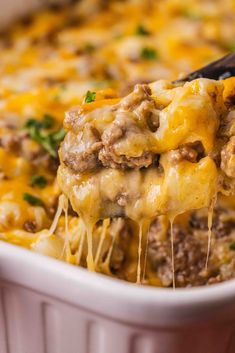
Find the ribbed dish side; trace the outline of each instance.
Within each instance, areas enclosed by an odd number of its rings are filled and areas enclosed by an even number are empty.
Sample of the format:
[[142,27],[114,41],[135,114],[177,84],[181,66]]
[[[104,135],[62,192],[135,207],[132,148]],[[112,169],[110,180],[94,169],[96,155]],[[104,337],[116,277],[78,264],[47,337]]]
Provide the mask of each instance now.
[[148,329],[131,325],[97,315],[44,295],[16,285],[1,282],[0,301],[0,353],[7,353],[190,353],[235,353],[234,325],[215,325],[211,323],[203,324],[199,327],[187,327],[181,330],[168,329]]

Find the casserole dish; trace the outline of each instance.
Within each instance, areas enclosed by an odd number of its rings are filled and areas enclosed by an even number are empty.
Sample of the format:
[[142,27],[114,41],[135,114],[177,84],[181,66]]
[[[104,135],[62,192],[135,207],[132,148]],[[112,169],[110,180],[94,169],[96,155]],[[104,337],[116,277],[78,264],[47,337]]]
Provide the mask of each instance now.
[[[38,255],[29,252],[20,248],[1,242],[0,255],[0,353],[63,353],[67,352],[92,353],[189,353],[234,353],[235,349],[234,331],[235,327],[235,282],[231,281],[208,288],[202,288],[172,291],[161,289],[142,287],[111,279]],[[6,4],[2,13],[2,26],[17,16],[40,6],[40,2],[28,1],[22,8],[22,2],[16,1],[11,1]]]
[[1,353],[68,353],[72,352],[87,353],[165,353],[234,353],[235,349],[235,281],[231,280],[224,283],[205,288],[181,289],[175,291],[139,286],[120,281],[113,280],[102,275],[90,273],[85,270],[71,266],[43,256],[34,254],[11,245],[1,242],[0,253],[0,276],[1,282],[0,349]]

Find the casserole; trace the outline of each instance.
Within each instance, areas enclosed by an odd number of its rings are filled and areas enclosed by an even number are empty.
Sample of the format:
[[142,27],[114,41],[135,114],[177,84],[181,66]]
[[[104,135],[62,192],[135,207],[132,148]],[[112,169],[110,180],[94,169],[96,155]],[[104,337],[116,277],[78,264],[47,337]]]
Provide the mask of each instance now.
[[1,242],[0,268],[1,284],[1,312],[0,343],[1,352],[27,353],[38,352],[81,352],[112,353],[121,352],[132,353],[136,352],[177,353],[219,353],[226,352],[233,353],[235,348],[233,336],[234,324],[234,285],[233,281],[207,288],[180,290],[174,293],[162,289],[142,288],[89,273],[82,269],[77,268],[40,256]]

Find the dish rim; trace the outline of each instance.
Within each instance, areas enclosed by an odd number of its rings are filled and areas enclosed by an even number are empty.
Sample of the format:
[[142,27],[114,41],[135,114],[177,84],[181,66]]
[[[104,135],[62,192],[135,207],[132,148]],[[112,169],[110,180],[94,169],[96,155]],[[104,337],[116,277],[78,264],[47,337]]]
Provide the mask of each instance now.
[[235,319],[235,279],[212,285],[207,287],[185,288],[173,290],[164,288],[137,285],[124,281],[111,278],[102,274],[92,273],[87,270],[40,254],[36,254],[19,246],[0,241],[0,283],[12,286],[16,285],[20,288],[33,291],[49,298],[58,300],[65,303],[110,319],[136,325],[143,325],[147,327],[179,327],[191,324],[200,326],[206,322],[228,322]]

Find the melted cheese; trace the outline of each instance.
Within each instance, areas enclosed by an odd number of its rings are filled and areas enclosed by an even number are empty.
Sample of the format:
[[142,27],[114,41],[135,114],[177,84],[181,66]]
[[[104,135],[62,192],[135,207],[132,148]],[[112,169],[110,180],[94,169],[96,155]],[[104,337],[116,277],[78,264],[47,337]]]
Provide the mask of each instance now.
[[[119,118],[119,105],[121,113],[125,112],[122,107],[125,101],[138,99],[135,92],[117,104],[104,107],[105,101],[101,101],[101,105],[93,105],[89,111],[79,108],[77,118],[67,125],[70,131],[61,149],[60,155],[61,161],[57,176],[59,185],[70,201],[74,210],[81,216],[87,228],[87,237],[88,248],[87,265],[89,269],[94,270],[94,266],[92,243],[92,231],[97,221],[109,217],[124,215],[139,224],[138,264],[137,269],[137,284],[141,281],[143,223],[148,223],[159,215],[166,214],[171,222],[172,262],[172,268],[174,274],[174,260],[172,223],[176,216],[191,210],[209,206],[219,190],[219,182],[220,172],[211,156],[217,148],[216,138],[222,114],[227,114],[223,101],[223,87],[222,83],[210,80],[200,79],[176,88],[169,84],[161,82],[151,84],[152,89],[158,105],[164,104],[164,108],[160,111],[159,127],[155,133],[151,132],[137,113],[137,120],[135,115],[135,105],[127,111],[126,116],[132,120],[134,124],[142,126],[142,132],[137,135],[138,143],[135,142],[136,135],[127,134],[116,143],[112,147],[118,155],[127,155],[133,158],[147,151],[160,154],[159,161],[160,169],[153,165],[147,168],[119,169],[110,167],[106,168],[99,167],[94,172],[84,173],[75,172],[63,162],[69,148],[78,153],[80,148],[72,144],[77,142],[76,133],[80,134],[87,123],[92,124],[102,137],[108,127]],[[178,161],[174,160],[175,149],[185,144],[194,142],[199,140],[204,148],[205,156],[199,160],[192,162],[183,158]],[[120,194],[125,195],[125,203],[122,207],[117,201]],[[114,241],[113,240],[105,263],[109,263]],[[208,246],[210,246],[211,216],[209,217]],[[102,234],[98,254],[104,238]]]
[[207,252],[205,268],[207,271],[208,267],[209,258],[211,247],[211,242],[212,232],[212,228],[213,214],[214,208],[216,204],[217,199],[217,195],[215,195],[215,196],[211,201],[211,203],[208,209],[208,243]]
[[[97,101],[83,105],[84,116],[95,121],[98,129],[110,123],[113,118],[105,109],[121,102],[118,96],[125,94],[135,82],[147,82],[163,79],[172,80],[222,56],[234,46],[234,28],[235,12],[234,1],[205,1],[190,0],[186,2],[171,0],[150,2],[136,1],[111,1],[103,8],[98,1],[84,0],[54,11],[49,9],[33,15],[30,22],[13,24],[0,38],[1,57],[0,62],[0,141],[9,132],[7,127],[12,126],[16,135],[22,129],[27,119],[34,117],[40,120],[45,113],[51,113],[59,127],[62,123],[65,111],[83,102],[87,90],[96,91]],[[214,90],[222,91],[222,83],[204,82],[200,80],[183,87],[173,87],[170,81],[163,80],[150,84],[153,98],[160,109],[160,128],[154,133],[146,133],[147,138],[139,136],[135,148],[124,142],[115,146],[116,152],[137,156],[146,148],[152,148],[155,152],[163,154],[161,158],[166,173],[164,177],[154,170],[130,173],[108,170],[89,180],[89,176],[81,176],[75,180],[62,165],[58,175],[65,174],[63,190],[70,195],[74,209],[78,210],[86,223],[94,227],[93,242],[97,232],[95,225],[97,219],[120,213],[120,208],[109,202],[102,206],[104,199],[113,200],[119,185],[127,184],[127,188],[133,201],[128,204],[125,211],[136,222],[142,222],[144,218],[151,218],[162,212],[171,217],[190,208],[208,206],[217,186],[218,172],[211,155],[214,143],[214,134],[218,127],[217,115],[223,114],[222,94],[217,94],[219,101],[213,101]],[[68,215],[59,217],[60,209],[52,226],[56,203],[60,191],[55,181],[55,172],[46,164],[33,164],[27,155],[33,153],[34,161],[38,145],[35,141],[29,142],[23,155],[18,148],[12,152],[0,147],[0,200],[0,238],[73,263],[84,265],[84,255],[87,251],[86,232],[82,223],[77,224],[76,218]],[[184,161],[176,166],[168,165],[168,152],[183,143],[197,140],[201,141],[207,153],[206,157],[194,164]],[[230,99],[234,94],[234,79],[224,80],[223,101],[230,107]],[[32,187],[31,178],[36,174],[45,176],[48,182],[44,189]],[[44,207],[31,205],[21,197],[27,192],[39,198],[44,202]],[[102,259],[95,246],[89,245],[90,267],[94,267],[92,257]],[[200,186],[205,195],[196,199],[190,191]],[[37,223],[36,232],[26,231],[25,225],[28,221]],[[110,240],[108,233],[100,239],[101,248],[106,249],[106,241]],[[144,57],[146,47],[150,50],[150,57]],[[99,193],[100,183],[104,194]],[[140,190],[140,196],[136,195],[136,189]],[[68,190],[73,183],[73,192]],[[74,245],[75,254],[70,253]],[[140,129],[147,129],[143,123]],[[233,196],[228,197],[233,204]],[[101,119],[96,119],[98,113]]]

